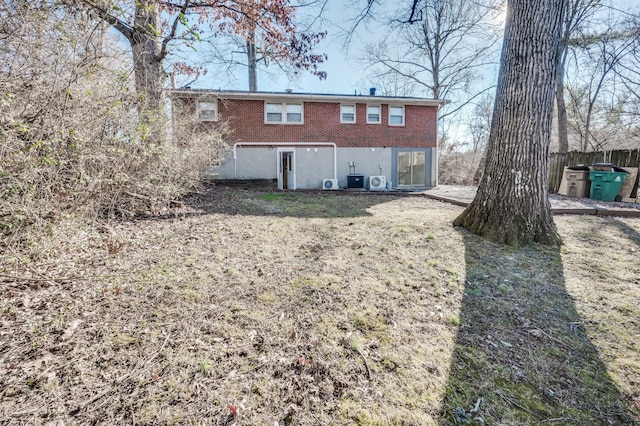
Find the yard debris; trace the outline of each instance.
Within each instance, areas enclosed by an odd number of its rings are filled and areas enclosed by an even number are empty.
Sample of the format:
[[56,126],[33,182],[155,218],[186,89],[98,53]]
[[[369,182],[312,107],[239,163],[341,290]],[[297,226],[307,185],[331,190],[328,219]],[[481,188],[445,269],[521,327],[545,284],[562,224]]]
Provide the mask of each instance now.
[[[172,423],[246,425],[387,424],[396,419],[407,424],[517,424],[536,424],[571,411],[576,424],[635,424],[624,416],[627,396],[633,413],[640,411],[634,386],[639,373],[610,355],[616,350],[633,360],[632,344],[638,332],[632,300],[637,300],[637,260],[625,249],[614,253],[626,268],[608,268],[609,251],[602,249],[614,232],[629,244],[639,225],[625,219],[609,224],[598,218],[556,218],[569,254],[539,248],[507,249],[453,228],[451,222],[461,209],[422,198],[398,198],[381,194],[373,198],[287,193],[278,198],[281,213],[268,213],[267,204],[245,204],[246,200],[264,197],[261,192],[219,190],[177,216],[151,217],[112,224],[114,232],[131,240],[117,256],[107,256],[103,235],[85,225],[56,224],[47,238],[19,257],[28,260],[30,268],[14,260],[15,254],[0,251],[2,294],[0,306],[0,418],[18,424],[167,424]],[[600,379],[598,353],[619,379],[619,388],[601,381],[580,382],[583,375]],[[576,243],[567,229],[577,227],[585,239],[602,232],[603,239]],[[605,327],[610,316],[625,325],[613,331]],[[580,374],[569,375],[563,367],[568,359]],[[465,319],[458,328],[438,316]],[[511,285],[507,295],[497,289],[506,277]],[[312,207],[316,198],[332,205],[321,210]],[[567,352],[544,333],[570,345]],[[304,256],[297,247],[321,254]],[[603,303],[613,308],[600,312]]]
[[469,411],[472,413],[477,413],[482,402],[483,402],[483,398],[481,397],[479,397],[476,402],[474,407]]
[[70,339],[74,332],[83,321],[78,319],[77,319],[70,322],[62,336],[63,339]]
[[541,330],[536,329],[532,329],[528,331],[528,333],[537,338],[541,338],[543,334]]
[[240,407],[237,405],[229,404],[228,407],[230,412],[230,416],[234,418],[236,418],[239,416],[240,412]]
[[512,348],[513,345],[511,343],[498,339],[499,342],[503,345],[508,348]]

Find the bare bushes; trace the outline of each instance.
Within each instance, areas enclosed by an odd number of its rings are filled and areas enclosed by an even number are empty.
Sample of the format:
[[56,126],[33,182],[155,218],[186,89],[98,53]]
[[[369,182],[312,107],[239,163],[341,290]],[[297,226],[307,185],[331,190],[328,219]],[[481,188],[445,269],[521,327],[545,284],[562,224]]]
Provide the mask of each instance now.
[[439,183],[447,185],[477,185],[479,177],[478,173],[478,169],[481,158],[481,152],[464,151],[460,151],[456,149],[450,149],[446,146],[440,148],[438,162]]
[[173,124],[171,130],[189,143],[177,145],[167,140],[150,143],[150,136],[156,128],[169,128],[165,114],[160,114],[151,124],[139,125],[136,109],[137,97],[133,90],[126,62],[121,61],[126,57],[106,35],[106,27],[84,16],[71,15],[46,3],[30,2],[12,2],[11,6],[1,5],[0,48],[0,228],[5,237],[15,240],[28,225],[48,223],[52,219],[72,215],[88,218],[123,216],[166,205],[192,189],[199,182],[206,167],[216,161],[223,143],[221,129],[215,128],[206,133],[196,133],[194,125],[186,119]]

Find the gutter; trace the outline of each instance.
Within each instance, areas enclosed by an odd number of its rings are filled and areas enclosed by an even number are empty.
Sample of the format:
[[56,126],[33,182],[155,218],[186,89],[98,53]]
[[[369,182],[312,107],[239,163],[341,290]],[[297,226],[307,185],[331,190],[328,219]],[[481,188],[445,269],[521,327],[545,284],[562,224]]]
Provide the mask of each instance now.
[[344,103],[348,102],[353,103],[376,103],[427,106],[433,106],[440,107],[451,102],[447,100],[407,97],[381,96],[357,95],[319,94],[307,93],[258,92],[230,91],[223,91],[196,89],[175,89],[170,91],[171,94],[181,95],[185,95],[189,97],[200,96],[214,96],[220,99],[255,100],[277,100],[282,101],[291,100],[295,100],[303,102],[330,102],[335,103],[339,102]]

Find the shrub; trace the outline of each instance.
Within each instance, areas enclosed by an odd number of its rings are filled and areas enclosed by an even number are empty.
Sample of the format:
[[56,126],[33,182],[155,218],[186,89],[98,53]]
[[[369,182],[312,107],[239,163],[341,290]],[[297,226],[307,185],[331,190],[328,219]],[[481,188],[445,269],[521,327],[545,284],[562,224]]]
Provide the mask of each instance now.
[[[107,43],[106,27],[87,16],[72,15],[47,3],[21,1],[0,5],[0,14],[5,19],[0,31],[4,41],[0,48],[0,120],[0,228],[4,245],[19,241],[24,229],[49,222],[62,215],[73,215],[88,219],[128,216],[156,207],[164,206],[191,190],[200,182],[207,166],[215,163],[223,146],[224,128],[220,126],[206,133],[197,133],[193,122],[187,117],[170,124],[163,112],[150,124],[142,126],[137,119],[136,105],[137,99],[126,63],[121,62],[125,54],[114,49],[115,43]],[[167,139],[150,144],[148,136],[155,126],[169,129]],[[170,135],[188,143],[173,143]],[[104,44],[110,47],[107,55]]]

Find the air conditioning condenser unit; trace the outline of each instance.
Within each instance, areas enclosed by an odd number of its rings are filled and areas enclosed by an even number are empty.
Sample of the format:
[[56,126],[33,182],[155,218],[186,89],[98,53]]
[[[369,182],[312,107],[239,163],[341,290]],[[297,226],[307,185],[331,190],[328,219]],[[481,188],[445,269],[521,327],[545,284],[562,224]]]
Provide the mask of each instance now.
[[386,190],[386,180],[385,176],[369,176],[369,190]]
[[322,189],[325,190],[338,190],[339,188],[338,183],[338,179],[323,179],[322,185]]

